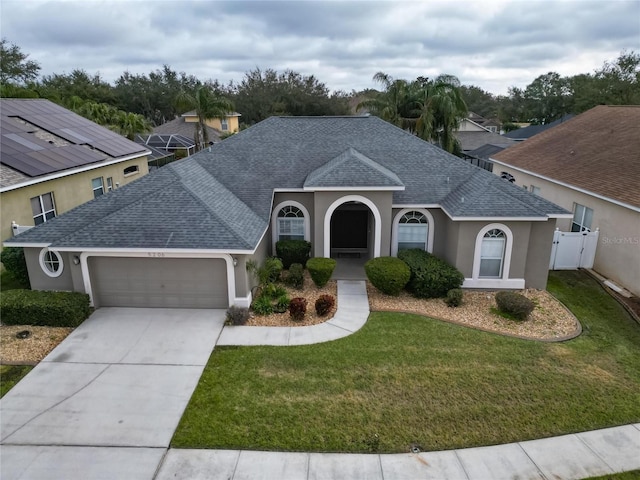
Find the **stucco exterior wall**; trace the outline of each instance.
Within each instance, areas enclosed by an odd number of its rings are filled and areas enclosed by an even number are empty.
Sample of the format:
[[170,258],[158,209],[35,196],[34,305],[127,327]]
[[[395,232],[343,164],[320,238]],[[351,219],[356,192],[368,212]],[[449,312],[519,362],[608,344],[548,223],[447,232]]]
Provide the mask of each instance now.
[[[217,130],[225,132],[237,132],[239,129],[239,116],[228,116],[226,118],[228,125],[228,130],[222,130],[221,120],[217,118],[209,119],[205,121],[206,125]],[[198,117],[194,115],[185,116],[185,123],[194,123],[198,121]]]
[[[600,234],[593,268],[602,275],[632,291],[635,295],[640,295],[640,212],[609,202],[605,200],[519,171],[499,164],[494,164],[494,173],[499,175],[504,171],[514,176],[516,185],[529,187],[534,186],[540,188],[540,196],[572,212],[575,203],[585,206],[593,210],[593,216],[591,230],[600,229]],[[563,231],[571,231],[571,219],[559,219],[556,226]]]
[[[325,243],[324,239],[325,231],[324,225],[326,213],[334,202],[343,199],[347,200],[365,198],[372,202],[380,213],[380,256],[390,256],[392,217],[392,191],[365,191],[361,192],[345,191],[336,192],[332,191],[326,192],[322,192],[315,192],[314,197],[313,222],[314,233],[312,243],[312,256],[319,257],[325,256],[324,252],[325,248]],[[371,235],[370,239],[372,239],[375,231],[375,225],[370,225]],[[374,252],[369,252],[372,256]]]
[[[121,187],[139,178],[148,173],[147,157],[143,156],[138,158],[70,175],[12,190],[1,193],[1,207],[0,214],[1,220],[0,233],[2,242],[12,236],[11,224],[14,220],[18,225],[33,226],[34,222],[30,199],[53,191],[56,215],[59,215],[94,198],[91,180],[102,176],[105,193],[107,188],[106,179],[112,176],[114,188],[117,182]],[[138,173],[125,176],[124,169],[133,166],[138,166]]]
[[[29,275],[32,290],[80,291],[84,293],[84,288],[82,284],[82,275],[79,265],[73,265],[72,256],[66,252],[57,254],[62,258],[63,265],[63,271],[59,277],[52,278],[45,274],[40,265],[39,260],[39,256],[42,248],[24,248],[25,258]],[[77,280],[79,276],[80,281],[80,285],[74,284],[74,278]]]

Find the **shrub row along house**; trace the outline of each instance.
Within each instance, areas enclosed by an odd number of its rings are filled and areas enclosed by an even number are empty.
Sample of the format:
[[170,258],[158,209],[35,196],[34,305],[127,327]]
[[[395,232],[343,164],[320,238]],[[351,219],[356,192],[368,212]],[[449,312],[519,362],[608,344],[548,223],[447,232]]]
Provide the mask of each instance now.
[[304,239],[312,242],[312,257],[360,255],[364,258],[395,255],[403,248],[421,248],[445,260],[465,274],[464,288],[545,288],[552,240],[557,218],[571,218],[570,212],[470,164],[386,122],[372,117],[272,117],[198,154],[156,170],[132,184],[90,202],[22,234],[4,245],[24,247],[33,288],[83,291],[90,295],[94,306],[127,306],[225,308],[231,305],[248,306],[251,300],[252,279],[245,266],[250,259],[258,263],[275,252],[275,243],[281,239]]

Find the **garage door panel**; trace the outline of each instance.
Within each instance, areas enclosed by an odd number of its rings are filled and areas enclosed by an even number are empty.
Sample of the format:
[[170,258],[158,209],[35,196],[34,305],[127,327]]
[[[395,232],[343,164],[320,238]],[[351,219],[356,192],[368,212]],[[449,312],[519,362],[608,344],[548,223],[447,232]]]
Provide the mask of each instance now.
[[88,262],[96,306],[160,307],[161,308],[227,308],[229,303],[227,282],[226,263],[221,259],[150,258],[90,257]]

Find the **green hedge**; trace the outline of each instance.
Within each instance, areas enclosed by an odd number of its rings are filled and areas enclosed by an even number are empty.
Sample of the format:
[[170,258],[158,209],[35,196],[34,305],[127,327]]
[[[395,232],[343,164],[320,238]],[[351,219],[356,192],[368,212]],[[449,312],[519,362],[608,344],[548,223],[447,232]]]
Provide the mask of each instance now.
[[316,257],[308,260],[306,266],[315,285],[320,288],[325,286],[331,277],[337,263],[335,259],[320,257]]
[[464,280],[463,274],[443,260],[429,253],[419,249],[402,250],[398,254],[398,258],[407,263],[411,271],[411,276],[407,288],[415,296],[419,298],[435,298],[446,297],[448,290],[459,288],[462,284]]
[[394,257],[378,257],[370,260],[365,263],[365,272],[369,281],[379,290],[388,295],[398,296],[410,280],[411,273],[410,268],[405,262],[398,258]]
[[311,243],[304,240],[281,240],[276,243],[276,250],[277,256],[281,259],[285,269],[289,269],[292,264],[299,263],[305,265],[309,257],[311,249]]
[[76,292],[17,290],[10,290],[2,293],[0,300],[0,308],[2,315],[2,323],[8,325],[22,325],[64,327],[76,327],[92,314],[88,295]]
[[0,260],[8,272],[19,282],[25,286],[29,286],[30,284],[28,272],[23,248],[15,247],[5,247],[0,254]]

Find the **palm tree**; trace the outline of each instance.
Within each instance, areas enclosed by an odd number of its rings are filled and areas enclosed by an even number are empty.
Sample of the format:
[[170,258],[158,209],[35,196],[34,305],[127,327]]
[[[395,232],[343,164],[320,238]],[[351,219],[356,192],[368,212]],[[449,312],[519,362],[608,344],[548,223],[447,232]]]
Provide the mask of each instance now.
[[459,127],[461,121],[467,116],[468,110],[460,91],[460,83],[456,76],[443,74],[431,80],[420,77],[412,84],[419,107],[419,115],[415,123],[415,132],[420,138],[439,144],[442,148],[451,153],[459,151],[459,145],[453,132]]
[[206,120],[216,118],[222,119],[234,110],[233,104],[225,98],[219,95],[212,89],[206,86],[201,86],[196,90],[194,95],[182,91],[176,99],[176,105],[179,111],[185,111],[195,109],[198,120],[194,136],[197,151],[205,148],[209,143],[209,138],[206,126]]
[[401,128],[406,129],[410,123],[407,116],[412,111],[412,103],[410,85],[406,80],[401,79],[395,80],[389,75],[383,72],[379,72],[374,75],[373,80],[384,87],[384,91],[373,97],[359,103],[356,108],[358,110],[362,108],[368,109],[371,113]]
[[129,140],[133,140],[136,134],[149,132],[151,128],[149,121],[142,115],[129,112],[119,111],[115,118],[114,126],[120,134],[126,136]]
[[460,150],[453,132],[457,129],[459,124],[467,116],[467,108],[461,96],[459,80],[455,76],[449,75],[441,75],[432,80],[423,77],[419,77],[411,83],[401,79],[396,80],[381,71],[374,75],[373,79],[384,87],[384,91],[376,96],[359,103],[357,108],[367,108],[373,114],[428,141],[436,143],[449,152],[455,152]]

